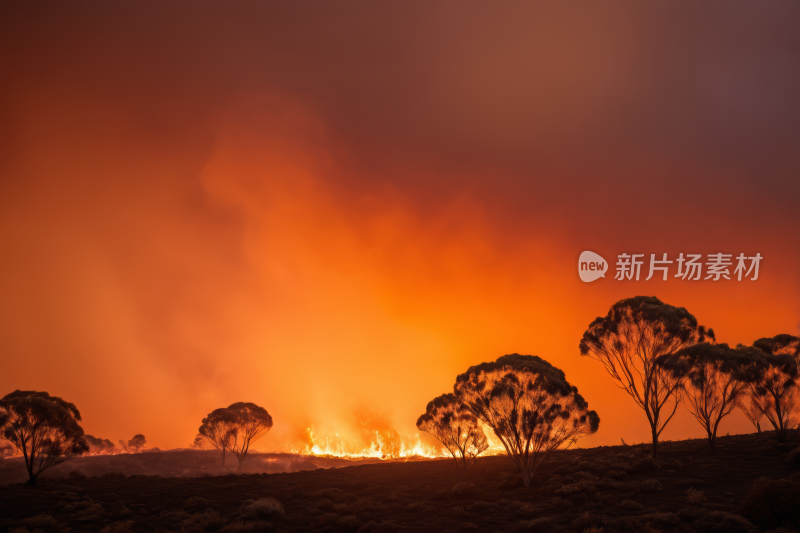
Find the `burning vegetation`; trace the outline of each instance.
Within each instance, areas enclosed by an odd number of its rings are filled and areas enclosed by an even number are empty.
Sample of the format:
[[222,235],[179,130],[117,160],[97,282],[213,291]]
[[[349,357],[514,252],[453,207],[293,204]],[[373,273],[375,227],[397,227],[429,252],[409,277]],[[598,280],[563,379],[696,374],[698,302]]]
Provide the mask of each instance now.
[[[800,339],[786,334],[756,340],[752,346],[718,344],[712,329],[704,327],[685,309],[668,305],[657,298],[640,296],[615,303],[606,315],[591,322],[580,343],[580,353],[601,361],[611,376],[644,411],[652,432],[652,456],[657,457],[658,438],[683,402],[705,430],[710,448],[714,451],[720,421],[739,406],[760,432],[763,417],[769,421],[782,442],[797,422]],[[536,472],[555,450],[572,447],[581,437],[598,431],[600,418],[561,370],[538,356],[511,354],[472,367],[457,377],[452,391],[433,398],[417,421],[417,429],[431,436],[430,444],[417,435],[408,439],[393,429],[372,430],[367,441],[357,444],[337,434],[319,437],[310,426],[306,431],[306,442],[291,448],[295,455],[353,460],[452,459],[457,469],[466,470],[480,455],[504,455],[519,473],[523,486],[532,486]],[[0,399],[1,456],[10,457],[22,456],[31,486],[43,472],[78,455],[108,455],[149,451],[143,433],[118,442],[85,434],[80,424],[82,416],[75,405],[45,392],[15,391]],[[239,471],[255,443],[273,428],[273,419],[265,408],[250,402],[238,402],[215,410],[202,419],[193,447],[215,449],[224,468],[229,454],[237,458]]]

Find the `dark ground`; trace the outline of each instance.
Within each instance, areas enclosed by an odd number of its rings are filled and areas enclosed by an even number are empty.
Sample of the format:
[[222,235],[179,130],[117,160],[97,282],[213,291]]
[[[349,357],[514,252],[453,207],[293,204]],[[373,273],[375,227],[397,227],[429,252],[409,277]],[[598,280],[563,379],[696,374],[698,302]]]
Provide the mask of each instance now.
[[[455,469],[452,459],[352,465],[351,461],[281,454],[258,454],[246,463],[248,470],[275,471],[283,469],[292,472],[209,475],[220,470],[212,452],[184,451],[82,458],[67,462],[55,474],[67,476],[42,478],[34,489],[16,483],[0,488],[0,532],[100,531],[104,533],[145,532],[346,531],[363,533],[397,531],[454,531],[674,532],[797,531],[800,527],[800,469],[789,462],[790,451],[800,445],[800,432],[793,431],[788,443],[777,443],[772,433],[720,437],[717,454],[710,454],[705,440],[663,442],[658,464],[648,458],[648,445],[605,447],[557,452],[537,473],[532,488],[522,487],[510,461],[502,456],[481,458],[466,474]],[[15,468],[14,459],[0,463],[0,484],[7,483]],[[703,491],[704,501],[691,503],[685,491],[690,488]],[[157,470],[163,475],[129,475],[134,472]]]

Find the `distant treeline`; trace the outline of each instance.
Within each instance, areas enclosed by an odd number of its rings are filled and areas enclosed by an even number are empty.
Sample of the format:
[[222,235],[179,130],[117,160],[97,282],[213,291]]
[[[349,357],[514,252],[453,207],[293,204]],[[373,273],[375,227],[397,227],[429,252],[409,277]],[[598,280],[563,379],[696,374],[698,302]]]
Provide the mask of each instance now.
[[[703,326],[685,308],[671,306],[654,297],[637,296],[614,303],[606,315],[593,319],[579,343],[579,354],[599,361],[618,386],[627,392],[645,414],[652,433],[652,456],[657,458],[659,437],[683,402],[706,432],[712,453],[720,421],[738,406],[760,433],[762,419],[766,417],[779,440],[785,440],[789,429],[797,425],[800,339],[787,333],[758,339],[750,346],[718,343],[713,329]],[[529,486],[539,465],[555,450],[573,444],[582,436],[598,432],[600,419],[561,371],[541,357],[513,353],[469,368],[457,377],[452,392],[434,398],[417,421],[417,427],[435,437],[451,454],[457,466],[465,468],[490,446],[483,428],[490,428],[520,472],[525,486]],[[45,392],[17,390],[0,399],[0,455],[22,454],[31,486],[42,472],[77,455],[92,453],[139,452],[148,442],[141,433],[117,447],[111,441],[84,434],[77,406]],[[229,453],[236,456],[240,468],[253,443],[272,429],[273,421],[267,410],[253,403],[239,402],[213,411],[203,418],[193,445],[209,445],[221,454],[223,465]]]

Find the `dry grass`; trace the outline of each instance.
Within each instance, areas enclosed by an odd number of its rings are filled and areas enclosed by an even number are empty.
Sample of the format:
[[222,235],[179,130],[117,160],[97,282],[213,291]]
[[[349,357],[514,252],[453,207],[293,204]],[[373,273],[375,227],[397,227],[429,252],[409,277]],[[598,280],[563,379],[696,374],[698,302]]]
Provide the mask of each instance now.
[[688,501],[691,504],[700,504],[704,502],[705,498],[704,491],[695,489],[690,487],[685,491],[687,495]]
[[244,508],[242,515],[246,517],[251,517],[257,519],[267,519],[283,515],[284,511],[283,506],[276,499],[269,497],[261,498],[252,503],[251,503]]

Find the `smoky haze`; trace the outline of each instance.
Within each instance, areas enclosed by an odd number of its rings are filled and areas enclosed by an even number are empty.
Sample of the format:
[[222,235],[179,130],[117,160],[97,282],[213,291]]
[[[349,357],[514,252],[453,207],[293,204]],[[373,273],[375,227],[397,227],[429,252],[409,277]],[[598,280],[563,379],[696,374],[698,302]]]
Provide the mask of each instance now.
[[[459,2],[383,4],[353,2],[314,6],[271,3],[76,3],[49,7],[7,3],[0,10],[0,55],[5,79],[0,88],[0,339],[2,394],[18,388],[50,391],[80,407],[87,433],[114,440],[141,432],[160,448],[189,446],[204,415],[238,400],[266,406],[276,425],[257,447],[281,451],[305,441],[307,427],[366,443],[374,429],[415,433],[414,422],[431,398],[452,390],[454,378],[468,367],[513,352],[538,354],[562,369],[604,420],[588,445],[646,439],[646,428],[635,406],[576,348],[586,326],[621,298],[647,293],[688,309],[731,345],[781,333],[798,334],[799,184],[800,72],[797,4],[611,2],[600,5]],[[574,266],[582,250],[594,250],[613,263],[616,253],[762,253],[762,275],[756,283],[613,282],[613,270],[592,285],[579,282]],[[699,435],[685,412],[665,433],[666,439]],[[733,432],[750,430],[739,412],[724,423]]]

